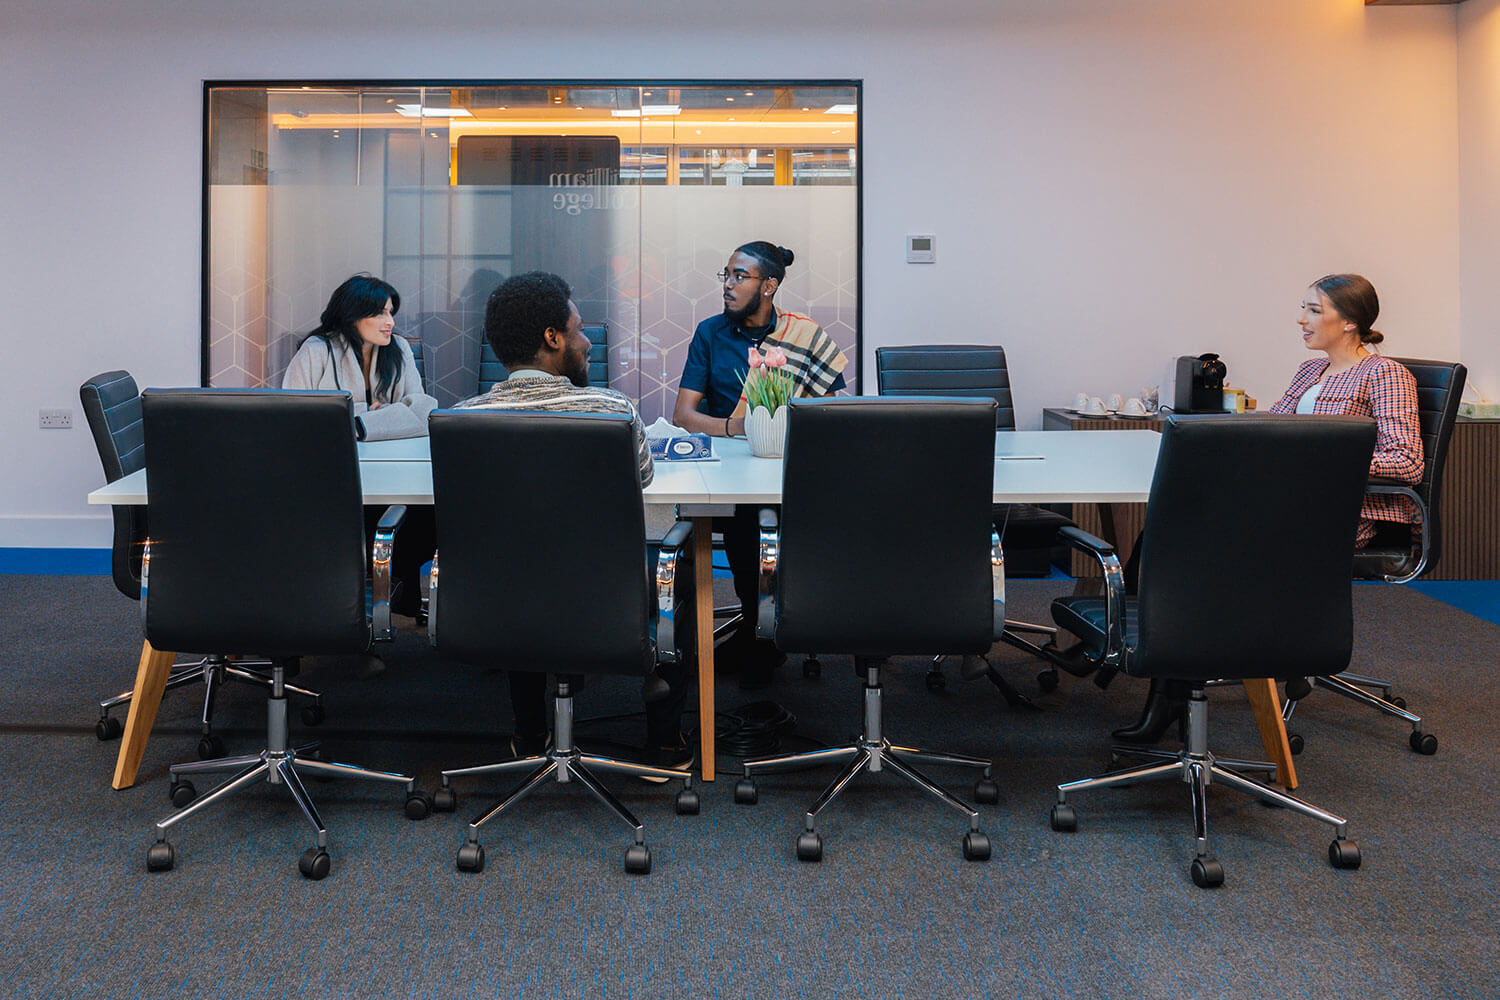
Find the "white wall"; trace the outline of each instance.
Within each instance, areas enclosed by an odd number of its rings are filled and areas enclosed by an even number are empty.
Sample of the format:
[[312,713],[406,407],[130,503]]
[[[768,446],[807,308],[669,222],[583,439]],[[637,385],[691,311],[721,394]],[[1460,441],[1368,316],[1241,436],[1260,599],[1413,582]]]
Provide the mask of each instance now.
[[[114,367],[129,368],[143,385],[192,384],[198,380],[201,80],[275,78],[859,78],[864,80],[864,351],[868,371],[877,345],[906,342],[999,341],[1009,350],[1024,427],[1078,389],[1129,394],[1160,379],[1171,356],[1218,349],[1235,381],[1269,404],[1304,355],[1293,321],[1306,282],[1330,270],[1361,270],[1381,289],[1389,351],[1443,357],[1460,355],[1457,30],[1453,7],[1372,8],[1354,0],[899,0],[812,5],[802,0],[766,0],[744,8],[671,0],[627,13],[601,0],[561,0],[504,10],[485,0],[237,3],[158,0],[8,0],[0,52],[1,191],[0,268],[8,295],[0,326],[8,336],[8,391],[0,395],[4,477],[0,477],[0,545],[107,545],[106,519],[82,497],[102,480],[75,393],[83,377]],[[939,263],[906,266],[900,248],[907,231],[936,232]],[[73,405],[74,431],[37,431],[38,407]]]
[[1458,90],[1461,218],[1460,237],[1460,304],[1463,335],[1463,359],[1469,367],[1470,396],[1500,402],[1500,0],[1470,0],[1459,8],[1458,37]]

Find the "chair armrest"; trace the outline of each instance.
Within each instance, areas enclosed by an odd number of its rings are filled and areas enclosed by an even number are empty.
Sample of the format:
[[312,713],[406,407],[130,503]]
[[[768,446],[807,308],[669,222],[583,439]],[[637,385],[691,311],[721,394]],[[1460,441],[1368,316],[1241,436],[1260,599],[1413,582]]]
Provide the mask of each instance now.
[[1068,526],[1058,529],[1058,534],[1073,548],[1089,552],[1101,558],[1105,555],[1113,555],[1115,550],[1111,544],[1074,526]]
[[390,619],[391,579],[390,575],[391,559],[396,533],[406,517],[406,506],[397,504],[388,507],[377,524],[372,547],[371,563],[372,571],[372,626],[375,641],[393,641],[394,634]]
[[[655,568],[655,583],[657,603],[657,655],[659,662],[673,663],[678,661],[675,618],[678,592],[678,566],[692,540],[692,524],[688,521],[677,521],[661,541]],[[691,579],[686,581],[688,588],[694,587]]]
[[774,638],[776,610],[775,601],[775,576],[779,560],[779,525],[778,512],[772,508],[763,508],[759,514],[760,535],[759,588],[760,599],[756,627],[756,638],[769,640]]
[[1126,598],[1123,572],[1114,548],[1111,544],[1075,527],[1062,527],[1058,535],[1072,548],[1091,554],[1099,561],[1104,580],[1106,620],[1105,645],[1097,665],[1101,668],[1123,670],[1125,653],[1125,626]]
[[[1429,520],[1429,512],[1423,498],[1410,485],[1382,477],[1371,477],[1365,488],[1366,495],[1403,496],[1416,505],[1420,524],[1426,525]],[[1426,571],[1430,556],[1430,532],[1423,527],[1420,539],[1420,551],[1416,566],[1410,571],[1399,576],[1385,576],[1384,580],[1389,583],[1405,584],[1419,577]]]

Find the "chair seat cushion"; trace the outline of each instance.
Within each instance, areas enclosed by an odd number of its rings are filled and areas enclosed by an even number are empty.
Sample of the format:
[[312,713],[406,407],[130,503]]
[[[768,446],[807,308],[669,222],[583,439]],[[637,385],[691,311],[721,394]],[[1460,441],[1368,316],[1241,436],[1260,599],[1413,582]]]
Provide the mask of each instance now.
[[[1068,596],[1053,600],[1051,608],[1052,617],[1057,626],[1077,636],[1091,655],[1098,655],[1104,650],[1106,627],[1106,600],[1102,597]],[[1134,647],[1138,641],[1138,621],[1136,601],[1126,600],[1125,639],[1127,647]]]
[[1420,555],[1420,550],[1414,551],[1412,530],[1409,525],[1396,523],[1386,524],[1377,522],[1378,526],[1375,535],[1366,547],[1355,550],[1353,574],[1357,579],[1382,579],[1388,576],[1403,576],[1411,571]]
[[1031,504],[995,504],[993,510],[993,521],[996,532],[1000,533],[1003,543],[1014,549],[1046,548],[1052,546],[1058,529],[1075,524],[1070,517]]

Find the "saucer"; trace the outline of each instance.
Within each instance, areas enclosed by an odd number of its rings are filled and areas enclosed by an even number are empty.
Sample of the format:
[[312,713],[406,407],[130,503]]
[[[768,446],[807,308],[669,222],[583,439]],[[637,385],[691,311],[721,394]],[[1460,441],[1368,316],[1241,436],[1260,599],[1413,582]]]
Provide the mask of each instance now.
[[1114,413],[1115,416],[1122,419],[1139,420],[1153,419],[1157,415],[1151,413],[1133,414],[1127,413],[1122,410]]
[[1114,412],[1107,409],[1097,412],[1081,409],[1070,411],[1077,415],[1085,417],[1101,418],[1111,416]]

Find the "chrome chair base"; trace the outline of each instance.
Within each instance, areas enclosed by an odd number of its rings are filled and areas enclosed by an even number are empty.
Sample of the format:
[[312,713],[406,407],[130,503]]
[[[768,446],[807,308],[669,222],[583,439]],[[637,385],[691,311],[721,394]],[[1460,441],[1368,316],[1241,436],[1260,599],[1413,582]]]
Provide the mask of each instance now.
[[1089,790],[1121,787],[1135,783],[1178,779],[1190,785],[1195,831],[1195,857],[1189,870],[1196,885],[1209,888],[1223,883],[1224,869],[1211,853],[1208,833],[1207,788],[1216,782],[1275,806],[1282,807],[1334,827],[1335,838],[1328,848],[1329,861],[1335,868],[1358,868],[1361,860],[1357,844],[1347,838],[1347,820],[1281,790],[1246,777],[1241,771],[1275,772],[1273,763],[1216,757],[1207,748],[1207,703],[1200,686],[1188,699],[1188,745],[1179,752],[1116,746],[1113,753],[1147,757],[1147,763],[1097,777],[1059,784],[1057,802],[1049,816],[1053,831],[1074,832],[1077,828],[1077,813],[1068,802],[1069,794]]
[[[155,842],[147,854],[148,871],[169,871],[175,863],[175,853],[166,836],[171,828],[191,816],[221,802],[245,788],[260,781],[283,786],[316,831],[316,843],[304,853],[298,864],[302,874],[311,879],[323,879],[330,871],[327,830],[300,777],[305,773],[333,778],[356,778],[404,785],[407,793],[406,812],[411,819],[424,819],[430,810],[430,801],[416,791],[414,777],[303,757],[319,747],[317,742],[289,748],[286,690],[283,665],[273,664],[270,696],[267,703],[267,747],[260,752],[172,765],[170,792],[174,804],[183,807],[155,824]],[[199,799],[187,775],[233,772],[232,776]]]
[[[1392,717],[1404,720],[1412,727],[1407,741],[1413,750],[1424,755],[1436,754],[1437,737],[1424,731],[1421,717],[1407,710],[1404,703],[1390,698],[1390,682],[1344,672],[1330,676],[1316,676],[1308,678],[1313,684]],[[1290,721],[1301,699],[1288,698],[1283,707],[1283,721]],[[1380,689],[1385,696],[1376,695],[1366,688]],[[1300,748],[1301,740],[1297,739],[1295,744]]]
[[[255,668],[268,668],[273,665],[268,660],[239,660],[231,662],[221,655],[209,655],[195,662],[173,665],[164,691],[200,682],[205,686],[201,725],[200,757],[214,757],[222,752],[222,746],[212,734],[212,714],[218,691],[227,680],[259,686],[269,693],[273,685],[271,675]],[[121,736],[122,726],[110,713],[112,709],[132,702],[133,690],[126,690],[99,702],[100,716],[96,726],[96,735],[102,742]],[[322,719],[323,711],[320,692],[287,683],[284,688],[289,693],[308,698],[312,704],[304,708],[304,721],[313,724]]]
[[633,813],[595,777],[594,771],[665,781],[678,780],[685,782],[674,804],[678,815],[698,814],[700,803],[689,772],[582,753],[573,743],[573,696],[569,684],[560,682],[554,702],[553,744],[545,753],[503,762],[446,770],[441,773],[441,787],[434,797],[434,808],[442,812],[456,809],[457,797],[451,786],[452,778],[530,772],[514,790],[468,824],[465,841],[458,852],[456,866],[459,871],[478,872],[484,869],[485,852],[478,835],[481,827],[510,809],[550,779],[559,784],[579,783],[630,829],[633,837],[625,853],[625,870],[632,874],[649,874],[651,867],[650,852],[644,841],[644,826]]
[[821,861],[823,840],[816,830],[817,817],[862,771],[877,772],[888,770],[968,816],[969,828],[962,841],[964,859],[972,861],[989,860],[991,843],[979,827],[979,812],[926,777],[913,765],[918,762],[977,767],[983,772],[975,787],[975,798],[982,803],[998,802],[998,788],[992,778],[992,763],[980,757],[893,745],[882,733],[883,693],[880,684],[880,666],[867,667],[864,692],[865,709],[863,730],[858,740],[851,745],[744,761],[742,779],[736,784],[735,801],[741,804],[754,804],[759,798],[753,775],[833,762],[847,762],[843,770],[827,787],[805,814],[804,829],[797,842],[797,857],[804,861]]

